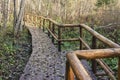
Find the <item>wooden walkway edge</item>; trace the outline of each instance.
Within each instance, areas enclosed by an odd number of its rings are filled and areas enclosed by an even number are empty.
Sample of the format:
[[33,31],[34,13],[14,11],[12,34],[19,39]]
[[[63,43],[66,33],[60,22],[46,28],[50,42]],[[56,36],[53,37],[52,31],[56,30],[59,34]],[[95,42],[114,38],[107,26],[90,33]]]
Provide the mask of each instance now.
[[65,61],[66,60],[62,59],[64,61],[60,61],[62,60],[60,59],[64,57],[59,56],[62,54],[59,55],[57,50],[54,45],[53,45],[51,41],[45,33],[37,27],[32,26],[28,24],[24,25],[28,28],[32,36],[32,48],[33,48],[31,56],[29,59],[29,60],[24,70],[22,75],[21,76],[19,80],[64,80],[64,75],[65,71],[64,69],[65,65]]

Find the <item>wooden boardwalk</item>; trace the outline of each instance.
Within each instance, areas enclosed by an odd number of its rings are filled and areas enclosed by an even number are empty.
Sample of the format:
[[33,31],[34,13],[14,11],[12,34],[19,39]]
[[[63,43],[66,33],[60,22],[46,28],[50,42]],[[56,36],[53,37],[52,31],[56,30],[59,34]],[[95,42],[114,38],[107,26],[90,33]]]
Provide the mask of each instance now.
[[[25,22],[27,22],[33,24],[40,25],[44,32],[46,29],[48,31],[48,35],[51,35],[52,37],[52,42],[49,38],[45,33],[37,27],[32,26],[27,24],[26,26],[27,26],[32,36],[32,45],[33,51],[28,63],[27,64],[25,68],[24,72],[21,77],[20,80],[65,80],[65,67],[66,67],[66,76],[66,80],[73,80],[76,78],[80,80],[107,80],[111,79],[112,80],[116,80],[116,75],[113,71],[102,59],[107,58],[118,57],[120,54],[120,49],[117,48],[120,48],[120,46],[119,45],[100,34],[90,27],[84,24],[61,24],[49,18],[41,17],[43,16],[39,16],[29,15],[29,14],[25,16]],[[69,42],[74,41],[78,41],[80,42],[79,46],[80,50],[73,51],[68,53],[67,54],[66,59],[67,57],[67,63],[65,59],[65,53],[63,54],[62,52],[57,52],[59,51],[61,51],[61,43],[66,41]],[[79,32],[77,33],[79,34],[78,38],[67,39],[63,39],[62,36],[62,28],[70,28],[70,29],[74,28],[78,28]],[[84,36],[89,34],[84,34],[84,30],[91,34],[91,45],[90,45],[84,40],[83,33],[84,35]],[[103,42],[101,43],[107,47],[107,49],[98,49],[98,41]],[[119,57],[118,62],[119,64],[117,65],[118,67],[118,80],[120,80],[120,58]],[[90,69],[88,63],[84,60],[82,59],[89,59],[91,62],[91,66]],[[57,50],[53,44],[56,40],[58,46],[58,51]],[[104,73],[101,73],[101,70],[98,70],[98,67],[101,67],[104,71]],[[86,48],[88,50],[83,50]],[[65,66],[65,61],[66,63],[66,65],[67,66]]]
[[60,55],[62,54],[61,53],[57,51],[57,50],[54,45],[53,45],[51,41],[45,33],[37,27],[29,25],[30,24],[26,24],[26,25],[30,32],[32,36],[32,49],[33,47],[32,53],[22,75],[20,78],[20,80],[63,80],[65,79],[64,75],[65,71],[65,57],[64,59],[65,54]]

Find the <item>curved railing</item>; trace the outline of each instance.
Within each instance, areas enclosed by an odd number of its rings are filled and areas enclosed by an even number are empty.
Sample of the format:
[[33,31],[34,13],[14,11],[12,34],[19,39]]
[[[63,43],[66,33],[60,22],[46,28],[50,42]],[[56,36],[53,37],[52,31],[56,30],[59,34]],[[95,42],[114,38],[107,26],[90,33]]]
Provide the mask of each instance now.
[[[47,18],[40,16],[35,16],[30,14],[26,14],[26,17],[25,15],[24,19],[27,23],[31,23],[38,26],[43,29],[44,32],[46,28],[48,32],[48,36],[52,35],[52,41],[55,45],[55,39],[58,43],[57,42],[58,47],[58,51],[61,51],[61,48],[62,42],[71,41],[79,41],[80,43],[80,50],[68,53],[67,55],[66,70],[66,80],[74,80],[76,76],[76,79],[81,80],[92,80],[92,78],[89,74],[89,73],[83,65],[81,61],[81,59],[92,60],[92,70],[93,72],[96,76],[107,75],[109,76],[111,80],[116,80],[116,78],[114,75],[115,74],[102,59],[105,58],[119,57],[118,58],[118,77],[117,79],[120,80],[120,50],[120,46],[107,38],[101,35],[94,30],[90,27],[84,24],[61,24],[49,18]],[[76,38],[66,39],[62,39],[61,34],[62,34],[61,29],[66,27],[70,28],[74,28],[75,27],[79,29],[79,33],[78,31],[79,36]],[[84,31],[87,31],[92,36],[91,41],[91,47],[87,44],[85,40],[83,39]],[[108,46],[107,49],[97,49],[97,41],[99,41],[103,43],[103,45],[107,45]],[[105,72],[106,73],[97,73],[97,64],[98,64],[102,67]],[[86,48],[87,50],[82,50]],[[75,74],[75,77],[74,76]]]

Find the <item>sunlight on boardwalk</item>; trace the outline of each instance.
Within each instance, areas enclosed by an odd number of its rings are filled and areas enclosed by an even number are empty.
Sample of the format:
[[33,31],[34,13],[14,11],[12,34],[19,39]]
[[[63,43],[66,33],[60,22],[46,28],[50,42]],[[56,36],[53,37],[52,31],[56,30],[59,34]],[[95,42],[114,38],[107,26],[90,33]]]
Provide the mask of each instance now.
[[37,27],[35,27],[27,25],[28,28],[32,36],[32,46],[33,48],[31,56],[28,63],[27,64],[24,70],[24,72],[21,77],[20,80],[63,80],[64,78],[64,74],[65,70],[64,72],[65,64],[65,59],[60,59],[64,57],[60,56],[61,54],[62,53],[58,53],[57,49],[55,47],[52,43],[51,41],[46,34],[41,31],[43,30],[41,30]]

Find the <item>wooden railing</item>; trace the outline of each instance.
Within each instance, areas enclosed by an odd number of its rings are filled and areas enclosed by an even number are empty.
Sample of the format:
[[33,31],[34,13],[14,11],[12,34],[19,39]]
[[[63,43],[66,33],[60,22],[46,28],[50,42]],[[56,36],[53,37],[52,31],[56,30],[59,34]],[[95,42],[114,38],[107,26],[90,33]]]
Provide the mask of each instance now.
[[[103,75],[107,75],[109,76],[111,80],[120,80],[120,50],[120,46],[117,44],[106,38],[98,33],[90,27],[84,24],[60,24],[53,20],[49,18],[47,18],[40,16],[34,16],[30,14],[27,14],[24,19],[27,23],[31,23],[40,26],[43,30],[44,32],[47,28],[48,34],[48,36],[52,35],[52,42],[55,43],[55,39],[58,43],[58,51],[61,51],[61,43],[67,41],[79,41],[80,43],[80,50],[72,52],[67,54],[66,71],[66,80],[74,80],[75,78],[79,80],[92,80],[92,79],[88,72],[81,62],[81,59],[92,60],[92,70],[94,74],[98,76]],[[67,27],[71,28],[75,27],[79,29],[79,34],[78,38],[66,39],[62,39],[61,34],[61,29]],[[102,59],[105,58],[111,58],[113,57],[118,57],[118,78],[116,79],[117,78],[113,75],[115,74]],[[91,47],[87,44],[85,40],[83,39],[84,31],[86,31],[91,34],[92,37],[91,42]],[[98,40],[108,46],[110,47],[107,49],[97,49],[97,42]],[[98,73],[97,70],[97,64],[98,64],[102,67],[105,72],[106,73]],[[83,50],[84,48],[89,49],[87,50]]]
[[39,16],[34,16],[30,14],[25,16],[25,21],[26,19],[28,23],[36,24],[34,25],[36,26],[37,25],[41,27],[43,30],[44,32],[46,28],[48,32],[48,36],[50,36],[51,34],[52,38],[52,42],[54,43],[56,39],[58,46],[58,51],[61,51],[61,46],[63,41],[64,42],[79,41],[80,43],[80,47],[79,45],[80,49],[82,47],[81,42],[79,36],[76,38],[67,39],[63,39],[61,33],[62,35],[61,29],[66,27],[71,28],[75,28],[75,27],[79,29],[79,33],[78,33],[81,37],[82,35],[81,36],[82,32],[80,31],[82,31],[80,25],[78,24],[60,24],[53,20],[49,18],[46,18],[41,16],[37,17]]

